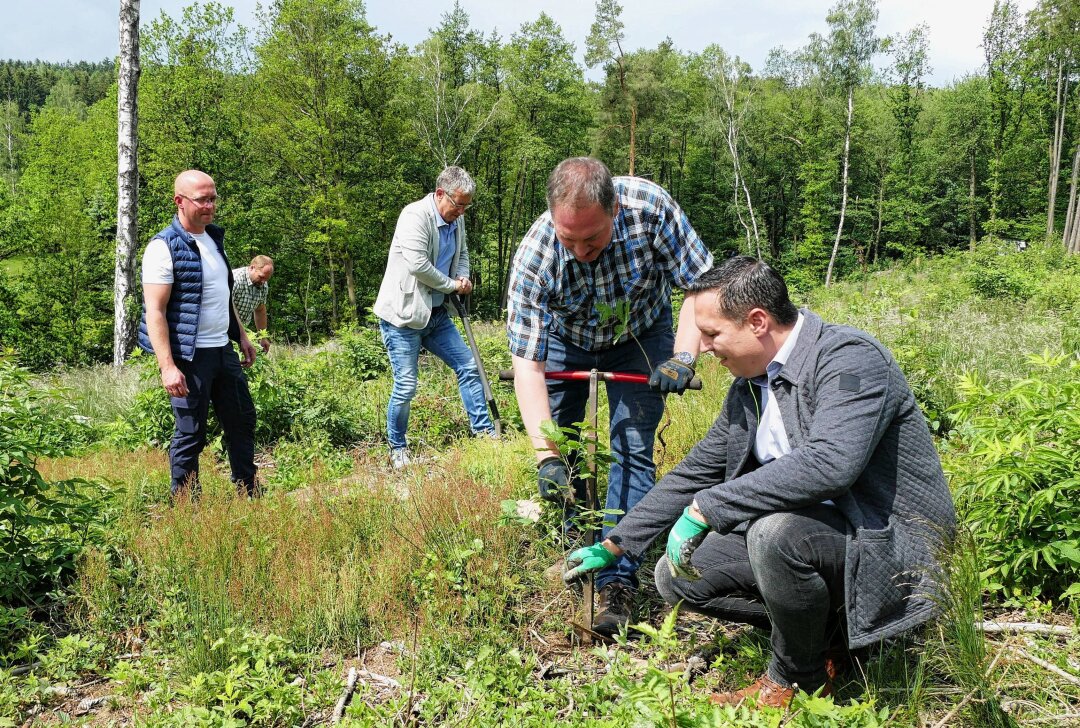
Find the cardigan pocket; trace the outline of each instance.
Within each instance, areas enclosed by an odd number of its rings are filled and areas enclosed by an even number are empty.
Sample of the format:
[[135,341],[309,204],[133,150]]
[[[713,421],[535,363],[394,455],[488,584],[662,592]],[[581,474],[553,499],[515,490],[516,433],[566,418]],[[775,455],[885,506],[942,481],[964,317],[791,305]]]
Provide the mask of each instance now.
[[906,600],[911,594],[915,586],[912,575],[906,572],[905,546],[903,536],[890,525],[883,529],[858,529],[856,535],[856,560],[853,576],[855,622],[860,631],[872,632],[888,621],[891,616],[904,610]]

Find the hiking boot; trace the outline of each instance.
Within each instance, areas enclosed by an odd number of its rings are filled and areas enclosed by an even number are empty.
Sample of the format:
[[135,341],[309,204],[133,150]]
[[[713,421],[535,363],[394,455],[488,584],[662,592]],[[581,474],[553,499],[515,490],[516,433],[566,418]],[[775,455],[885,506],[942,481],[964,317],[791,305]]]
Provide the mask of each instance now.
[[611,637],[618,634],[629,622],[632,616],[635,591],[631,586],[618,582],[611,582],[599,590],[599,601],[593,624],[593,630],[598,633],[607,637]]
[[[735,691],[715,693],[710,696],[710,702],[716,705],[728,705],[737,707],[748,701],[755,703],[760,706],[786,709],[790,704],[797,688],[793,686],[784,686],[764,674],[753,683],[745,688]],[[832,694],[832,685],[830,680],[820,690],[819,696],[824,697]]]

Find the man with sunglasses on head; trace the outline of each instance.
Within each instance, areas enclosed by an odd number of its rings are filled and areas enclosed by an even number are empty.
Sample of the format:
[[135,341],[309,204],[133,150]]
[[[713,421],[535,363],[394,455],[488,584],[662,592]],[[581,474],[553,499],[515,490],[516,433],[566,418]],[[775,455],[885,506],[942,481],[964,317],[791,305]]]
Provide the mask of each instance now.
[[373,310],[380,319],[381,334],[389,356],[394,380],[387,411],[387,426],[392,465],[396,470],[411,463],[406,437],[411,401],[416,392],[419,351],[422,347],[439,357],[454,371],[472,432],[477,435],[495,437],[495,429],[489,415],[476,361],[451,320],[447,310],[450,294],[468,295],[474,287],[469,277],[469,262],[463,214],[472,204],[476,183],[461,167],[449,166],[437,178],[435,191],[408,205],[400,213],[389,251],[386,270]]
[[[258,495],[254,457],[255,410],[243,368],[255,361],[256,351],[239,322],[231,300],[233,279],[223,246],[224,230],[212,224],[219,201],[214,180],[202,171],[190,170],[180,173],[174,183],[174,201],[177,211],[171,224],[150,240],[142,259],[144,306],[139,332],[139,346],[156,356],[163,386],[169,394],[176,425],[170,448],[171,494],[198,493],[199,457],[205,446],[208,411],[211,402],[223,430],[230,463],[232,479],[241,495]],[[242,361],[238,357],[229,340],[239,343]]]

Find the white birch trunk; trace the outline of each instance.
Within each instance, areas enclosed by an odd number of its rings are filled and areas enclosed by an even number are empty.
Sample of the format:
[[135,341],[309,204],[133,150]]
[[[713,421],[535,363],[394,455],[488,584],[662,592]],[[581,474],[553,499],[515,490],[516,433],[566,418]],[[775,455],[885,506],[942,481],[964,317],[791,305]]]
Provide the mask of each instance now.
[[830,286],[834,267],[842,234],[846,211],[849,168],[850,142],[853,116],[853,97],[854,87],[849,87],[843,158],[842,193],[840,216],[838,227],[826,275],[825,288]]
[[1050,164],[1048,184],[1048,203],[1046,235],[1048,243],[1052,237],[1055,229],[1055,212],[1058,183],[1059,178],[1068,92],[1068,80],[1064,78],[1063,67],[1063,61],[1059,60],[1055,105],[1054,133],[1050,148]]
[[1080,203],[1078,198],[1078,176],[1080,176],[1080,143],[1077,143],[1075,151],[1070,184],[1069,195],[1063,242],[1067,251],[1074,254],[1080,253]]
[[[739,84],[739,76],[737,70],[733,79],[728,78],[728,66],[726,62],[720,70],[721,98],[726,111],[727,128],[726,141],[732,160],[734,176],[733,186],[734,190],[734,202],[738,220],[745,230],[749,253],[756,253],[756,258],[761,259],[761,235],[748,186],[741,170],[741,161],[738,149],[738,139],[741,133],[741,121],[749,105],[748,98],[744,103],[741,111],[736,110],[736,96]],[[742,215],[739,199],[740,192],[744,196],[750,219],[749,226]]]
[[120,57],[118,79],[118,176],[117,236],[114,283],[114,366],[122,366],[133,345],[135,336],[135,323],[127,314],[128,302],[133,293],[137,226],[138,174],[137,163],[138,141],[137,91],[140,71],[139,50],[139,0],[120,0],[119,29]]

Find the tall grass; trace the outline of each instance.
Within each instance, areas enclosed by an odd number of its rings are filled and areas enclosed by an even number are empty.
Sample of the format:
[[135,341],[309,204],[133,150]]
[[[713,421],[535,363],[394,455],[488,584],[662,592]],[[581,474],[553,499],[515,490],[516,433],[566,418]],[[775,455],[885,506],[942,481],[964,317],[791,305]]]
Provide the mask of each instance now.
[[[198,502],[167,506],[167,455],[160,451],[130,453],[102,450],[82,457],[42,462],[45,477],[106,477],[125,489],[114,549],[86,554],[76,591],[85,621],[118,630],[125,613],[161,624],[173,644],[161,647],[179,657],[187,674],[220,667],[223,653],[210,647],[235,625],[283,635],[300,648],[330,648],[343,654],[388,638],[409,639],[417,631],[420,669],[430,671],[430,685],[461,692],[442,677],[487,646],[541,650],[528,634],[564,632],[574,606],[561,585],[544,584],[539,574],[558,557],[562,543],[544,536],[547,520],[538,527],[502,518],[501,500],[535,496],[534,458],[522,434],[512,387],[495,381],[496,371],[509,365],[502,324],[475,322],[474,327],[509,437],[500,442],[466,437],[468,427],[452,373],[435,359],[424,357],[411,426],[412,443],[432,460],[398,472],[387,468],[381,435],[391,383],[388,375],[362,383],[349,375],[332,350],[275,350],[274,357],[297,360],[288,385],[315,424],[329,397],[348,437],[336,440],[300,426],[289,440],[266,445],[279,470],[269,496],[259,501],[236,500],[217,451],[209,447],[203,458],[204,495]],[[892,349],[941,435],[949,431],[948,408],[962,396],[958,375],[972,368],[995,388],[1027,374],[1027,354],[1069,347],[1080,339],[1078,314],[1069,305],[1077,276],[1050,260],[1043,278],[1018,268],[999,278],[983,274],[997,262],[960,257],[882,272],[812,293],[804,302],[829,321],[860,326]],[[930,725],[970,695],[952,719],[953,725],[1008,726],[1011,720],[996,700],[1002,682],[992,669],[995,651],[973,624],[981,616],[983,588],[975,549],[962,547],[950,557],[942,620],[915,640],[887,646],[869,668],[870,687],[908,717],[906,725]],[[708,356],[697,364],[705,390],[667,398],[666,426],[656,454],[659,475],[669,470],[699,441],[717,416],[731,380],[726,370]],[[91,391],[79,412],[105,422],[131,401],[126,377],[105,369],[60,374],[71,390]],[[1006,266],[1041,264],[1038,256],[1005,261]],[[308,369],[299,359],[322,357]],[[600,420],[607,421],[602,394]],[[283,405],[277,415],[295,415]]]
[[1016,721],[1002,709],[996,660],[989,657],[987,640],[979,624],[982,620],[982,564],[976,547],[966,529],[961,528],[958,537],[942,561],[944,572],[943,587],[938,596],[941,613],[938,623],[938,638],[930,640],[926,657],[940,680],[946,680],[959,687],[963,697],[957,707],[968,706],[960,723],[973,728],[1014,728]]
[[[496,526],[500,502],[507,490],[467,476],[457,458],[422,469],[414,468],[395,474],[389,488],[345,490],[333,483],[314,483],[302,499],[283,495],[256,500],[237,499],[222,474],[204,473],[204,491],[200,499],[157,510],[153,518],[126,521],[127,541],[136,561],[140,588],[155,596],[160,613],[171,615],[171,628],[189,673],[221,668],[211,647],[229,628],[244,625],[284,635],[300,646],[344,648],[398,634],[419,615],[436,630],[453,630],[498,622],[506,613],[506,600],[515,593],[513,530]],[[111,577],[100,563],[87,562],[83,577],[83,597],[93,608],[104,609],[111,595],[103,581]],[[493,474],[504,461],[491,447],[488,472]]]
[[94,425],[101,426],[118,420],[129,410],[137,393],[148,386],[159,386],[158,381],[148,382],[140,367],[128,366],[119,368],[103,364],[87,367],[61,370],[51,377],[53,384],[66,390],[69,401],[80,415],[87,418]]

